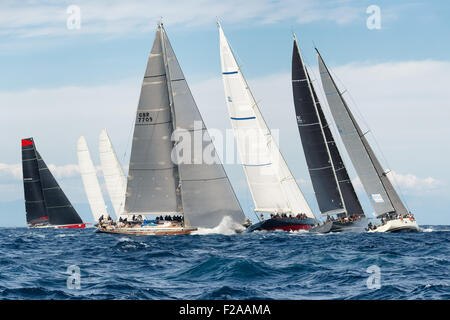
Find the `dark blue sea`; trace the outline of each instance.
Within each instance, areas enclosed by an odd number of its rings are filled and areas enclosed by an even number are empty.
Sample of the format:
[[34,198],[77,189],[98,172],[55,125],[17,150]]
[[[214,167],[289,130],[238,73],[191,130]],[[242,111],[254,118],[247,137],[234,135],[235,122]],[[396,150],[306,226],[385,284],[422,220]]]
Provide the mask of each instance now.
[[428,226],[420,233],[386,234],[347,233],[321,235],[304,233],[268,232],[229,235],[213,234],[174,236],[125,236],[96,233],[94,228],[82,230],[32,230],[24,228],[0,228],[0,299],[450,299],[450,226]]

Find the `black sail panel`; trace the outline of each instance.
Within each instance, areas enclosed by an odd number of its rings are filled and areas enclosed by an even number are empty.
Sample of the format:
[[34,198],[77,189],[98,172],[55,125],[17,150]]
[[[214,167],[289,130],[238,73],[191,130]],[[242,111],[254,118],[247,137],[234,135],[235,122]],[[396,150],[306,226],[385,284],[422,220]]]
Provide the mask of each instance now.
[[[345,204],[345,208],[348,215],[359,215],[364,216],[363,210],[353,186],[344,163],[338,149],[337,145],[335,141],[324,113],[322,107],[318,103],[317,108],[322,125],[326,140],[328,144],[329,151],[332,159],[335,172],[339,185],[343,199]],[[313,91],[315,101],[319,101],[315,91]]]
[[22,169],[23,175],[24,193],[27,223],[32,224],[40,224],[48,222],[48,216],[41,185],[36,153],[33,138],[28,138],[26,139],[22,139]]
[[298,127],[306,160],[316,198],[321,212],[324,213],[330,213],[334,211],[343,211],[343,205],[336,180],[319,119],[311,92],[314,92],[314,87],[309,88],[308,76],[298,49],[296,42],[294,41],[293,55],[292,60],[292,81],[294,102]]
[[83,224],[82,220],[62,190],[42,158],[37,150],[36,151],[37,159],[41,184],[49,218],[49,223],[53,225],[60,225]]

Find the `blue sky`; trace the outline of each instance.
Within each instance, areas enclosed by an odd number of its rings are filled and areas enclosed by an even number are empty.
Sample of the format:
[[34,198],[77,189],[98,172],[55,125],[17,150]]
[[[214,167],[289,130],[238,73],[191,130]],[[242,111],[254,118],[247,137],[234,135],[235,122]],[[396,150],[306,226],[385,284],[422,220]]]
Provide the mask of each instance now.
[[[23,191],[20,176],[20,138],[34,136],[40,151],[47,163],[53,164],[61,185],[85,218],[90,219],[80,176],[76,169],[76,142],[81,133],[87,138],[94,160],[98,165],[97,140],[101,129],[106,127],[125,167],[129,158],[130,136],[142,78],[158,19],[162,16],[167,32],[208,127],[224,130],[230,128],[220,78],[218,35],[215,20],[219,18],[264,115],[271,128],[280,130],[280,147],[313,208],[317,211],[294,119],[292,97],[289,79],[292,48],[292,32],[296,33],[306,61],[314,72],[317,66],[313,42],[318,47],[340,82],[351,94],[350,104],[371,128],[385,158],[384,166],[394,171],[399,186],[407,202],[422,224],[450,224],[450,215],[445,203],[450,195],[450,174],[446,168],[449,155],[448,139],[449,101],[450,44],[447,40],[450,30],[450,3],[446,1],[357,1],[345,0],[323,1],[271,1],[267,0],[231,1],[198,0],[186,2],[175,0],[168,6],[156,1],[1,1],[0,6],[0,107],[1,114],[0,197],[0,225],[24,225]],[[227,170],[245,210],[250,211],[250,200],[242,170],[238,165],[227,165]],[[381,30],[368,30],[366,9],[371,5],[378,5],[381,11]],[[68,30],[66,8],[76,4],[81,10],[81,29]],[[368,213],[372,211],[361,188],[359,193]]]

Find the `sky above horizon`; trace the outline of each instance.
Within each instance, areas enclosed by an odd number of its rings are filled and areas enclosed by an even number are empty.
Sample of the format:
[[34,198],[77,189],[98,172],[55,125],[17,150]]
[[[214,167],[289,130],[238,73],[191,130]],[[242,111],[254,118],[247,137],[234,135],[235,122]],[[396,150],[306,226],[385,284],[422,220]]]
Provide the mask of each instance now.
[[[98,136],[103,128],[107,129],[120,160],[126,169],[128,163],[135,110],[137,106],[142,78],[158,21],[162,17],[167,33],[208,128],[224,131],[231,129],[222,86],[216,19],[219,19],[269,127],[279,131],[280,148],[313,210],[318,213],[296,125],[290,78],[292,47],[292,31],[296,34],[306,63],[312,72],[315,85],[330,123],[331,119],[318,75],[314,46],[318,47],[342,90],[347,89],[345,96],[364,128],[371,130],[370,139],[385,168],[391,170],[396,185],[420,224],[450,224],[450,212],[445,204],[450,196],[450,173],[448,169],[450,126],[450,93],[448,89],[450,69],[450,3],[446,1],[428,1],[284,0],[217,1],[213,0],[171,1],[170,5],[155,1],[51,1],[0,1],[0,125],[2,133],[0,139],[0,226],[25,226],[25,218],[21,172],[20,139],[33,136],[40,152],[71,201],[85,220],[92,221],[77,164],[76,143],[80,135],[86,136],[94,162],[98,165]],[[249,216],[253,216],[251,200],[242,169],[238,164],[227,164],[225,167],[243,208]],[[373,211],[345,153],[341,149],[365,210],[370,217]],[[367,23],[373,13],[366,10],[375,4],[380,10],[381,29],[369,29]],[[72,10],[73,6],[80,9],[80,28],[70,29]]]

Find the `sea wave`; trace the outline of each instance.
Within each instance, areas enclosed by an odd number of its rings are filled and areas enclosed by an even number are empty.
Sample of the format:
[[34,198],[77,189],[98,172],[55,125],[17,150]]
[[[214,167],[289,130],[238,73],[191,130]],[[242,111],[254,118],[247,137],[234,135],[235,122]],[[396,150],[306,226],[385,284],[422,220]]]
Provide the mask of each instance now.
[[[39,230],[1,228],[0,236],[0,299],[450,299],[450,285],[447,278],[450,273],[450,235],[448,226],[425,226],[423,230],[433,230],[418,233],[392,234],[342,233],[323,236],[307,233],[265,232],[235,234],[233,223],[226,219],[217,227],[200,231],[195,235],[169,236],[126,236],[96,233],[94,229],[78,230]],[[380,270],[380,286],[377,290],[367,285],[370,277],[374,275],[373,270]],[[73,288],[68,285],[74,270],[79,270],[80,288]]]

